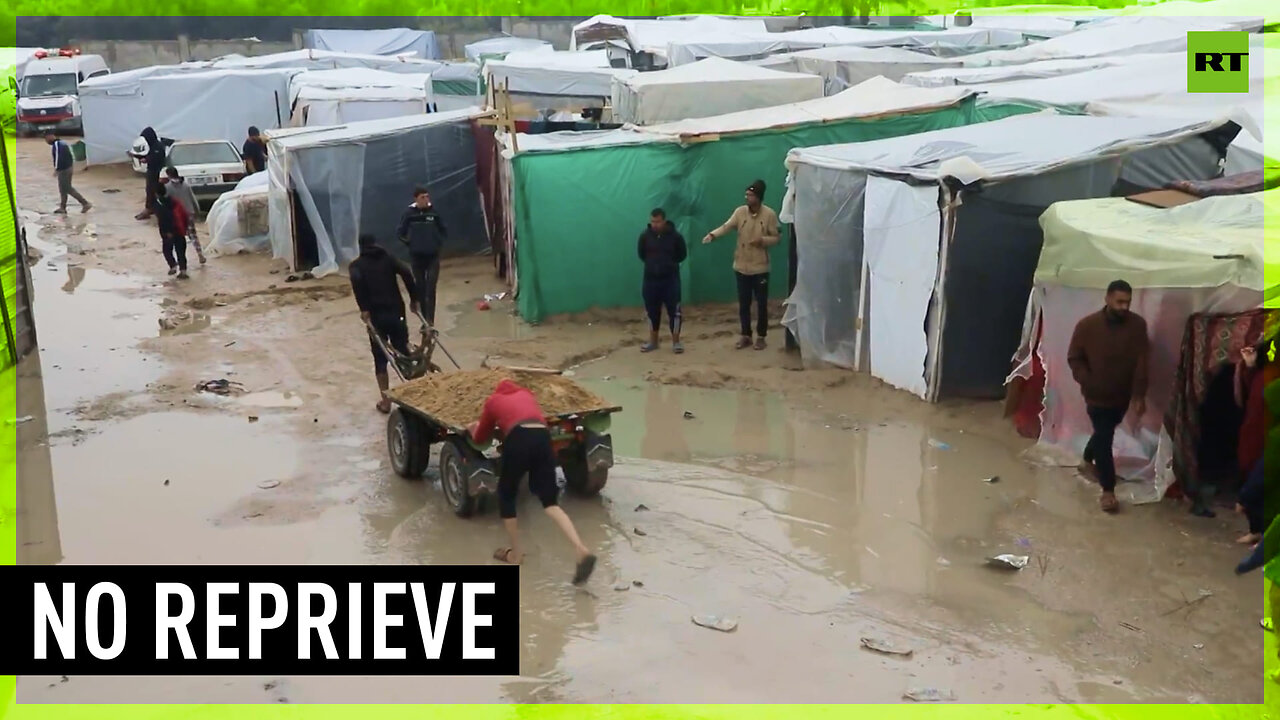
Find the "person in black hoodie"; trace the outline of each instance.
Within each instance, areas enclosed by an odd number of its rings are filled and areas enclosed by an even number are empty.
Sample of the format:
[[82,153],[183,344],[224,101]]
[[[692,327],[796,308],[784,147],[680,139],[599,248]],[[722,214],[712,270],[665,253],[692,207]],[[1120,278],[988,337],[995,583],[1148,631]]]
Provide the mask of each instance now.
[[649,342],[641,347],[641,352],[650,352],[657,349],[662,309],[666,307],[672,338],[672,350],[679,355],[684,349],[680,340],[681,322],[681,284],[678,267],[687,258],[687,247],[684,239],[667,218],[664,209],[656,208],[651,212],[649,224],[639,237],[638,246],[638,255],[644,266],[642,293],[645,306],[651,325]]
[[146,166],[146,199],[143,211],[137,215],[134,219],[143,220],[150,218],[154,211],[153,207],[157,196],[157,189],[161,186],[160,177],[167,160],[167,149],[174,141],[168,138],[160,138],[152,127],[147,126],[140,134],[147,144],[147,151],[142,154],[129,153],[129,155],[145,160]]
[[414,280],[420,293],[419,300],[425,318],[430,325],[435,325],[436,293],[440,268],[440,256],[446,237],[445,225],[433,205],[428,190],[420,186],[413,189],[414,201],[405,211],[398,226],[397,237],[409,248]]
[[[410,308],[414,313],[418,311],[416,283],[408,268],[378,245],[375,236],[364,234],[359,237],[360,254],[349,266],[349,276],[362,321],[370,324],[383,340],[400,353],[409,354],[408,337],[404,304],[396,278],[402,280],[411,299]],[[374,359],[375,373],[380,393],[380,400],[376,406],[379,412],[390,413],[391,405],[385,393],[390,386],[386,368],[389,360],[377,343],[370,337],[370,345]]]

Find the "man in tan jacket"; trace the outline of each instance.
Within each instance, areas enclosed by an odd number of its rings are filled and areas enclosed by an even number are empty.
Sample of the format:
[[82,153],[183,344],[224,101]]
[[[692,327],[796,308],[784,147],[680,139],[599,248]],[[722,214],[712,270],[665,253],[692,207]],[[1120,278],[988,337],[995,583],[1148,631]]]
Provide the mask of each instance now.
[[740,349],[752,346],[751,305],[754,298],[757,311],[755,350],[762,350],[766,347],[768,287],[770,264],[769,249],[778,244],[780,237],[779,219],[775,211],[762,203],[765,187],[763,180],[755,180],[745,191],[745,205],[737,207],[724,224],[707,234],[702,241],[706,244],[733,231],[737,231],[737,245],[735,249],[733,265],[737,281],[741,334],[735,348]]

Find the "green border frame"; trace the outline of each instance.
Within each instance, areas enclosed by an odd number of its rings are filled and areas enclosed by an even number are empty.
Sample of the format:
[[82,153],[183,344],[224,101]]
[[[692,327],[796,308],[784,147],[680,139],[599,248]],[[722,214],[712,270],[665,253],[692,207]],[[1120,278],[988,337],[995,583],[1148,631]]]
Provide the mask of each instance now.
[[[472,720],[558,720],[585,714],[610,720],[673,720],[685,718],[704,720],[748,720],[792,716],[823,720],[870,717],[886,720],[902,718],[979,719],[1016,716],[1021,720],[1113,719],[1214,720],[1266,718],[1280,719],[1280,687],[1259,675],[1259,682],[1266,682],[1265,702],[1260,705],[623,705],[442,705],[426,710],[432,717]],[[748,8],[744,3],[709,0],[615,0],[597,3],[578,0],[448,0],[421,8],[439,16],[519,15],[523,17],[590,14],[635,15],[702,13],[771,15],[938,14],[972,8],[976,14],[1035,13],[1043,3],[1028,2],[1002,10],[999,6],[1016,4],[1019,0],[981,0],[964,4],[946,0],[893,0],[878,3],[861,0],[813,0],[807,3],[770,0]],[[419,719],[425,708],[411,705],[21,705],[16,702],[14,677],[0,677],[0,718],[16,720],[143,720],[181,716],[195,720],[243,719],[248,720],[324,720],[357,716],[371,720]],[[17,16],[285,15],[289,16],[402,15],[407,7],[392,0],[358,0],[342,3],[319,0],[289,0],[268,14],[257,0],[186,0],[177,4],[155,0],[21,0],[0,10],[0,46],[14,47]],[[16,563],[16,405],[16,369],[0,371],[0,413],[5,421],[0,442],[0,564]],[[1062,15],[1068,3],[1091,15],[1139,4],[1128,0],[1057,0],[1041,11]],[[1277,15],[1273,0],[1239,0],[1231,5],[1236,14]],[[1280,158],[1280,118],[1269,115],[1264,120],[1267,156]],[[0,71],[14,63],[9,51],[0,50]],[[1189,6],[1186,15],[1221,15],[1221,11],[1197,11]],[[1275,668],[1275,656],[1264,660],[1267,669]],[[12,137],[4,136],[14,159]],[[1266,91],[1280,93],[1280,82]],[[1267,236],[1280,230],[1268,224]]]

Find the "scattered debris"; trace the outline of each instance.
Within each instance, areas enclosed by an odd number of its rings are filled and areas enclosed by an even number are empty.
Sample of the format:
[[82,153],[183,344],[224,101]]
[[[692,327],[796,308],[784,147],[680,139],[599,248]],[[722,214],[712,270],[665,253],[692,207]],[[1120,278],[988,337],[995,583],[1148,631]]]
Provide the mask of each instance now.
[[951,565],[950,561],[943,557],[939,557],[935,560],[937,564],[942,567],[950,567]]
[[170,481],[169,479],[165,479],[163,483],[164,487],[165,485],[166,487],[170,485]]
[[288,283],[296,282],[300,279],[298,275],[291,274],[286,277],[285,282]]
[[987,558],[987,565],[1001,569],[1016,570],[1020,570],[1026,567],[1031,559],[1027,556],[1018,556],[1010,554],[1003,554]]
[[484,301],[488,303],[505,299],[508,293],[504,291],[499,293],[488,293],[483,296]]
[[860,642],[862,647],[871,651],[883,654],[910,658],[913,654],[913,649],[902,647],[890,641],[879,638],[871,637],[861,637]]
[[1213,592],[1203,589],[1201,589],[1197,598],[1190,600],[1186,599],[1185,594],[1183,597],[1183,604],[1173,609],[1161,614],[1161,618],[1183,610],[1188,609],[1204,601],[1213,596]]
[[116,188],[107,188],[100,191],[104,194],[116,194],[122,191]]
[[631,584],[626,581],[620,581],[614,584],[613,589],[620,592],[630,590]]
[[1142,629],[1126,622],[1120,622],[1119,625],[1124,628],[1134,632],[1143,632]]
[[691,619],[697,625],[722,632],[729,633],[735,631],[738,625],[738,621],[734,618],[712,615],[694,615]]
[[481,300],[476,302],[476,309],[480,311],[487,311],[491,309],[489,303],[483,300]]
[[266,490],[272,489],[280,485],[280,480],[266,480],[258,483],[257,487],[261,489]]
[[1193,648],[1197,650],[1201,650],[1205,647],[1203,643],[1197,643],[1193,645]]
[[648,511],[650,509],[642,503],[637,505],[635,509],[636,512]]
[[946,451],[951,449],[951,446],[947,443],[933,439],[930,439],[928,442],[929,446],[933,448]]
[[29,415],[6,421],[6,424],[15,425],[24,424],[33,420],[34,416]]
[[237,341],[233,341],[226,343],[223,347],[225,348],[230,347],[236,344]]
[[637,580],[633,580],[632,585],[639,588],[644,587],[644,583],[641,581]]
[[259,417],[255,415],[250,415],[247,420],[251,423],[255,423],[259,421]]
[[195,386],[195,390],[199,392],[207,392],[222,395],[229,395],[236,393],[244,392],[244,387],[239,383],[225,379],[212,380],[202,381]]
[[983,482],[990,484],[998,483],[1000,480],[1000,476],[994,476],[983,479]]
[[637,527],[632,530],[638,536],[642,537],[647,536],[647,533],[643,530]]
[[910,688],[904,694],[903,698],[916,702],[953,702],[956,698],[954,692],[946,689],[927,687],[920,688]]
[[694,419],[696,416],[690,411],[684,411],[683,416],[686,419]]

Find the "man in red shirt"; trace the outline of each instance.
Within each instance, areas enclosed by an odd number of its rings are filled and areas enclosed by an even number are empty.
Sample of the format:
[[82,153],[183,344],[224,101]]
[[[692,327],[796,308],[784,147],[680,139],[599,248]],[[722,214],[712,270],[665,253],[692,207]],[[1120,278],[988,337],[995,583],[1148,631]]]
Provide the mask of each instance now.
[[571,520],[558,504],[558,490],[555,471],[557,463],[544,413],[533,394],[513,381],[505,379],[498,383],[494,392],[484,403],[480,419],[467,429],[475,443],[484,445],[490,442],[496,433],[501,439],[502,462],[498,487],[498,498],[500,514],[511,546],[498,549],[494,554],[495,559],[518,565],[522,558],[519,542],[516,514],[517,495],[520,479],[527,474],[530,490],[541,502],[547,515],[553,520],[575,548],[577,561],[573,582],[576,586],[586,581],[594,569],[596,558],[581,541]]

